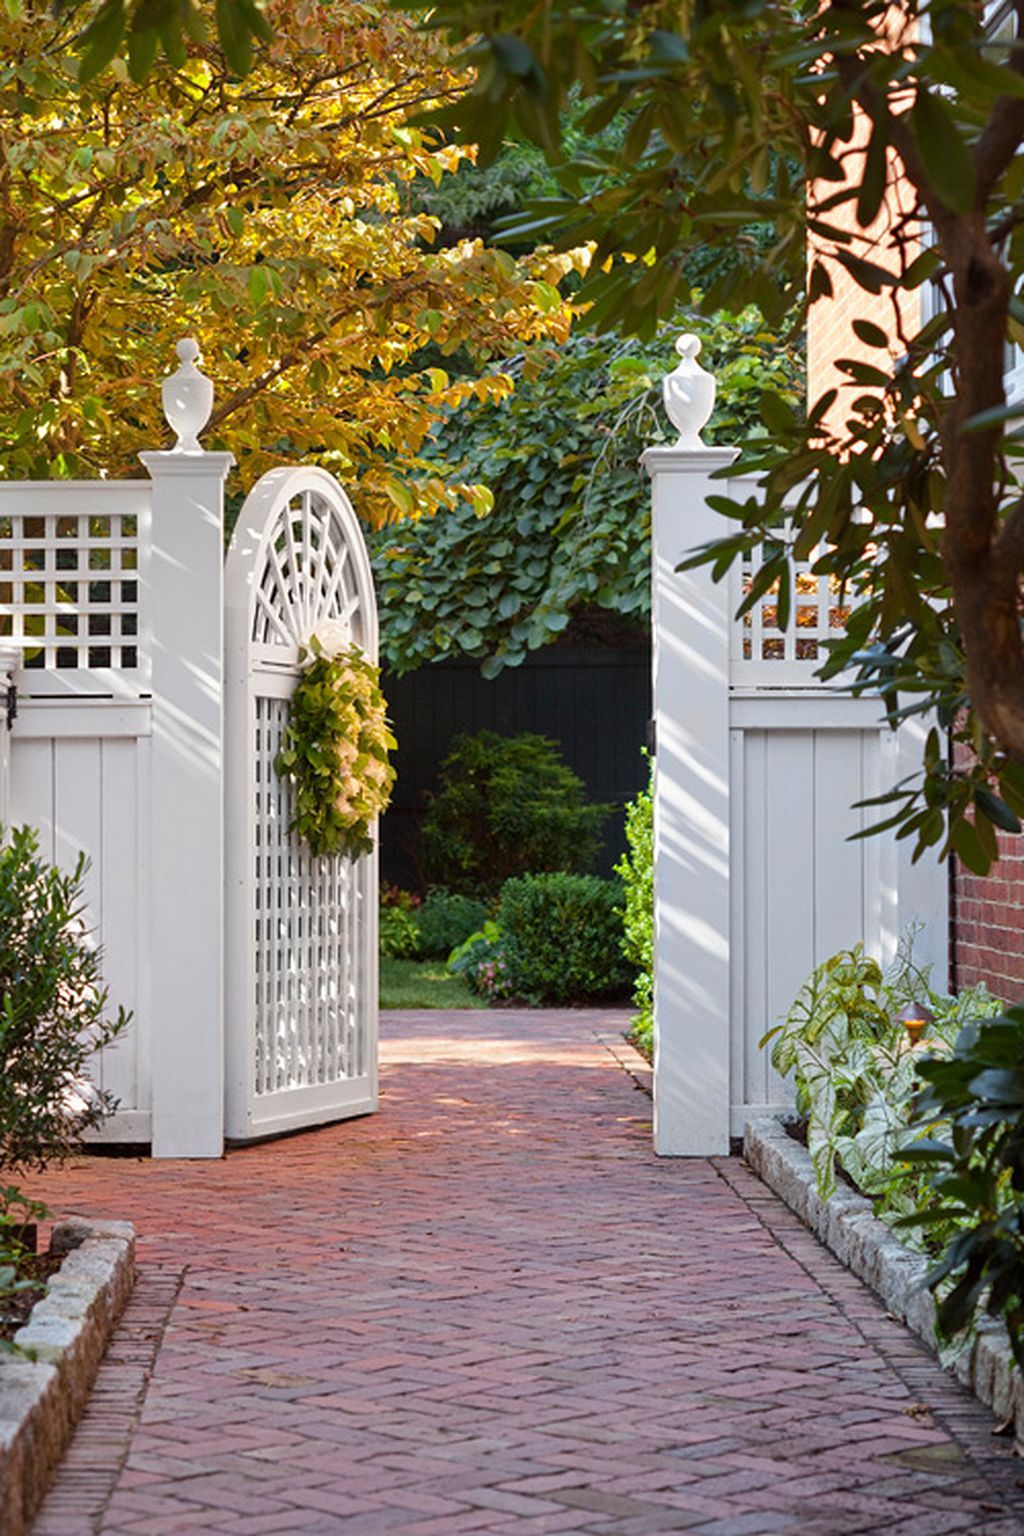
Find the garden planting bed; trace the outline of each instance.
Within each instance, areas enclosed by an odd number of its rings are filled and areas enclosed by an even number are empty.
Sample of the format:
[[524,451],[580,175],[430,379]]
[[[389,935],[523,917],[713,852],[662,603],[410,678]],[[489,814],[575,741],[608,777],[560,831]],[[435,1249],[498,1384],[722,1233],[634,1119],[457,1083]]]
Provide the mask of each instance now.
[[[935,1304],[925,1281],[931,1261],[902,1243],[885,1223],[873,1215],[872,1201],[841,1184],[826,1201],[819,1196],[810,1155],[788,1132],[781,1120],[766,1116],[749,1120],[744,1127],[744,1156],[754,1171],[853,1273],[866,1282],[882,1298],[891,1314],[905,1323],[936,1354]],[[1024,1378],[1016,1371],[1002,1326],[986,1320],[980,1322],[971,1344],[957,1358],[953,1368],[958,1378],[1001,1419],[1014,1422],[1018,1451],[1024,1455]]]
[[134,1284],[135,1235],[130,1223],[69,1221],[56,1225],[52,1234],[50,1252],[63,1258],[59,1269],[48,1279],[46,1295],[33,1306],[28,1322],[13,1337],[19,1353],[0,1353],[0,1529],[4,1536],[24,1536],[84,1406],[97,1369]]

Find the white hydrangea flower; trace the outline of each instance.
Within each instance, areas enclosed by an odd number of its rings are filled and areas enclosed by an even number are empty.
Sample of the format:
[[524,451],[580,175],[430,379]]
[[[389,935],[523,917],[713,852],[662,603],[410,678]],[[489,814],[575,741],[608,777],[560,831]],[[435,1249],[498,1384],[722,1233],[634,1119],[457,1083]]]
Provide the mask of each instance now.
[[316,640],[322,654],[331,660],[351,646],[351,628],[349,623],[343,620],[332,619],[322,621],[313,632],[312,638]]

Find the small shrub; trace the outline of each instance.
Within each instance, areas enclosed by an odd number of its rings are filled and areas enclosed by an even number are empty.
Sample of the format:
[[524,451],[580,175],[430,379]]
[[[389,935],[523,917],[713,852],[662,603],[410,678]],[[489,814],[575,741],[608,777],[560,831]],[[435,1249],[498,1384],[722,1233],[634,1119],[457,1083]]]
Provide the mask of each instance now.
[[503,1000],[516,996],[519,989],[513,958],[507,936],[494,920],[485,920],[481,929],[472,934],[453,950],[448,959],[447,969],[454,974],[463,976],[473,992],[489,1000]]
[[653,865],[653,763],[649,783],[627,806],[625,824],[627,851],[615,867],[617,875],[622,879],[625,894],[622,947],[625,958],[634,968],[633,1001],[638,1010],[632,1021],[631,1037],[641,1049],[649,1054],[653,1045],[653,948],[654,926]]
[[97,1126],[117,1106],[113,1095],[91,1082],[88,1065],[95,1050],[112,1042],[127,1026],[130,1018],[121,1008],[114,1019],[107,1018],[108,993],[101,983],[99,952],[88,945],[82,919],[85,858],[81,856],[73,873],[64,873],[39,858],[37,836],[30,828],[14,829],[8,843],[0,848],[0,1165],[6,1170],[41,1169],[77,1151],[84,1131]]
[[509,877],[529,872],[582,872],[591,867],[599,845],[599,829],[612,807],[583,804],[584,783],[560,760],[556,744],[543,737],[526,733],[508,738],[485,730],[476,735],[456,737],[442,766],[440,787],[429,808],[423,825],[423,857],[429,880],[450,890],[479,897],[495,896]]
[[939,1291],[936,1320],[947,1337],[969,1330],[979,1309],[1003,1321],[1018,1369],[1024,1370],[1024,1007],[1012,1006],[1001,1016],[965,1026],[951,1054],[920,1060],[917,1070],[926,1087],[917,1104],[914,1121],[919,1139],[903,1155],[931,1176],[922,1208],[899,1224],[928,1230],[953,1227],[944,1254],[928,1276],[930,1286]]
[[407,958],[416,954],[419,948],[420,936],[418,921],[412,910],[403,906],[387,905],[381,907],[379,921],[379,947],[381,955],[392,958]]
[[435,889],[428,893],[417,913],[419,936],[418,954],[427,957],[446,957],[471,934],[480,930],[488,915],[486,905],[470,897],[442,889]]
[[622,953],[621,884],[585,875],[549,873],[510,879],[502,886],[498,919],[507,944],[506,955],[518,993],[532,1002],[558,1004],[603,997],[623,991],[631,978]]

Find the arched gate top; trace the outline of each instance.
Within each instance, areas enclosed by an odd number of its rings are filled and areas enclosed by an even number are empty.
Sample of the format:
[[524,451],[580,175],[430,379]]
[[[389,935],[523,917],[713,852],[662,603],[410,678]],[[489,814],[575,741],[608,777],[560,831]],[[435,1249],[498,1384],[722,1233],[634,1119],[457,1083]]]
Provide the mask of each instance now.
[[318,467],[278,467],[263,475],[248,495],[233,533],[225,570],[226,605],[237,621],[244,617],[244,631],[253,661],[276,665],[296,665],[300,649],[321,625],[341,626],[342,633],[376,661],[378,644],[377,619],[371,568],[362,532],[349,498],[333,476]]

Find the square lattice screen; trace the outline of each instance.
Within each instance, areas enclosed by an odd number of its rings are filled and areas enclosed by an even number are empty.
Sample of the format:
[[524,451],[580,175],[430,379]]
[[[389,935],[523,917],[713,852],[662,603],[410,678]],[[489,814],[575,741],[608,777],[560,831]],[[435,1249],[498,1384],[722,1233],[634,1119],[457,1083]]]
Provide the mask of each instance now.
[[68,514],[57,512],[0,512],[0,636],[21,649],[25,669],[58,671],[115,669],[135,672],[139,667],[139,522],[137,512],[109,510]]
[[[809,563],[796,565],[788,628],[780,628],[776,588],[769,588],[739,620],[732,620],[731,671],[733,683],[760,687],[812,685],[814,671],[825,659],[824,642],[842,631],[850,614],[849,600],[830,577],[814,575]],[[760,563],[758,550],[734,568],[733,612],[751,588]]]

